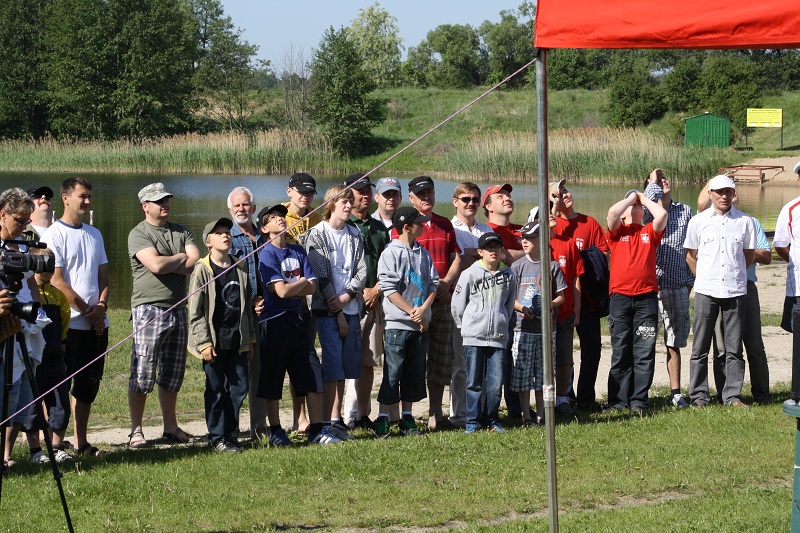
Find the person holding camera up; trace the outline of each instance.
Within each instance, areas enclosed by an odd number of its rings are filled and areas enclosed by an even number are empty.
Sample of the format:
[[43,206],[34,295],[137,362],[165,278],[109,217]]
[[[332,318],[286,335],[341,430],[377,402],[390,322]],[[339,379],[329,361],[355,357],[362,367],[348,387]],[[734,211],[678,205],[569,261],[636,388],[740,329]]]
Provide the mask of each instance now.
[[69,177],[62,183],[60,193],[64,208],[62,216],[43,233],[42,239],[55,254],[55,270],[50,283],[63,293],[71,307],[71,316],[65,344],[65,357],[68,375],[92,363],[74,377],[71,391],[76,453],[95,458],[103,453],[87,441],[87,428],[92,405],[97,395],[103,374],[105,357],[96,358],[107,351],[109,322],[106,316],[109,294],[108,262],[102,236],[96,228],[81,221],[88,214],[92,201],[92,184],[83,177]]

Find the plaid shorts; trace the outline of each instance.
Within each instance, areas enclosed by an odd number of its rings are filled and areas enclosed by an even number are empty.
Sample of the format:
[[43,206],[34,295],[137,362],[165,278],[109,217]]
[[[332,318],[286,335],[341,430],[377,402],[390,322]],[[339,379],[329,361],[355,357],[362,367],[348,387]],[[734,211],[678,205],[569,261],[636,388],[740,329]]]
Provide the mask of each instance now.
[[662,289],[659,293],[659,312],[664,325],[664,338],[666,346],[673,348],[683,348],[687,346],[690,327],[689,294],[689,289],[686,287],[675,289]]
[[429,328],[428,343],[427,379],[441,385],[450,385],[451,381],[454,356],[452,338],[453,330],[455,326],[451,311],[450,301],[442,303],[433,301],[432,309],[432,316]]
[[[134,333],[129,383],[129,390],[139,393],[151,393],[156,383],[170,392],[178,392],[182,385],[186,366],[188,335],[188,315],[186,307],[166,312],[162,308],[142,303],[132,309]],[[158,378],[156,379],[156,368],[158,368]]]
[[538,391],[542,390],[543,380],[543,337],[541,333],[514,332],[512,351],[512,370],[510,387],[513,392],[520,392],[534,390]]

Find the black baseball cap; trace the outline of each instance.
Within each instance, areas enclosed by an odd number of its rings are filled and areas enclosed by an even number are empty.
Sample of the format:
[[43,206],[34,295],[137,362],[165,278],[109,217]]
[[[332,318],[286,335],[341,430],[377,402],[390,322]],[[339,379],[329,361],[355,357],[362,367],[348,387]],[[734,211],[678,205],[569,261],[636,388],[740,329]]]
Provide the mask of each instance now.
[[370,181],[368,176],[364,174],[360,173],[356,173],[349,176],[344,180],[344,185],[349,186],[357,182],[359,182],[352,188],[359,190],[365,187],[374,185]]
[[209,234],[214,233],[217,228],[223,228],[229,231],[232,229],[233,223],[231,219],[224,217],[214,221],[210,222],[204,227],[203,234],[203,241],[207,242]]
[[258,214],[256,218],[256,226],[260,228],[266,223],[269,214],[274,213],[278,213],[285,218],[288,212],[288,208],[281,204],[275,204],[277,205],[268,206],[261,209]]
[[408,206],[404,206],[397,209],[392,216],[392,221],[393,227],[399,231],[407,224],[428,222],[432,219],[428,216],[425,216],[419,213],[415,208]]
[[489,232],[482,234],[478,241],[478,249],[485,249],[488,245],[493,244],[497,244],[502,246],[502,239],[497,233],[493,232]]
[[523,238],[530,239],[538,235],[540,227],[540,224],[538,220],[528,221],[520,230],[520,233]]
[[316,195],[316,183],[313,177],[306,173],[297,173],[290,177],[289,187],[295,188],[300,193],[314,192]]
[[52,200],[54,193],[52,189],[46,186],[30,189],[26,191],[28,195],[32,198],[37,199],[43,196],[47,197],[47,198]]
[[408,185],[409,191],[415,194],[422,191],[426,189],[435,189],[433,181],[430,177],[426,176],[420,176],[410,181]]

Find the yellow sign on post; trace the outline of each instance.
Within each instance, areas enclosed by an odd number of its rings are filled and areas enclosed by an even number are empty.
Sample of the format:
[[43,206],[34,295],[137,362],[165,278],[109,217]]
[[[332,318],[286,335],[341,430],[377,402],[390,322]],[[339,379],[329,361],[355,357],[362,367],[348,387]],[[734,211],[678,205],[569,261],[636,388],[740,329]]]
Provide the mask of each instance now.
[[777,128],[782,126],[782,109],[773,109],[747,108],[747,127]]

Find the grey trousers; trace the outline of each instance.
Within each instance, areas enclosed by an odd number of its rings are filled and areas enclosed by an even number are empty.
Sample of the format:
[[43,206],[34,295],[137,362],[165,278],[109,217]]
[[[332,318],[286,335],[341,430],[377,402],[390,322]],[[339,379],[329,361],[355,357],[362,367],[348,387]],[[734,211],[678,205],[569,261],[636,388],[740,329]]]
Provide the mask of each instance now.
[[[745,317],[742,336],[745,353],[750,374],[751,390],[754,401],[761,403],[769,403],[772,397],[769,391],[769,371],[767,357],[762,337],[761,313],[758,289],[755,283],[748,281],[747,288]],[[714,351],[714,377],[719,399],[726,383],[725,368],[723,327],[718,319],[719,331],[715,334]]]
[[715,298],[696,292],[694,302],[694,317],[693,328],[694,336],[690,364],[690,399],[706,406],[710,401],[708,382],[708,357],[714,333],[715,323],[719,314],[722,315],[723,334],[724,338],[725,385],[722,391],[722,400],[726,404],[741,400],[741,391],[744,378],[745,366],[742,351],[743,324],[745,319],[746,296],[730,298]]

